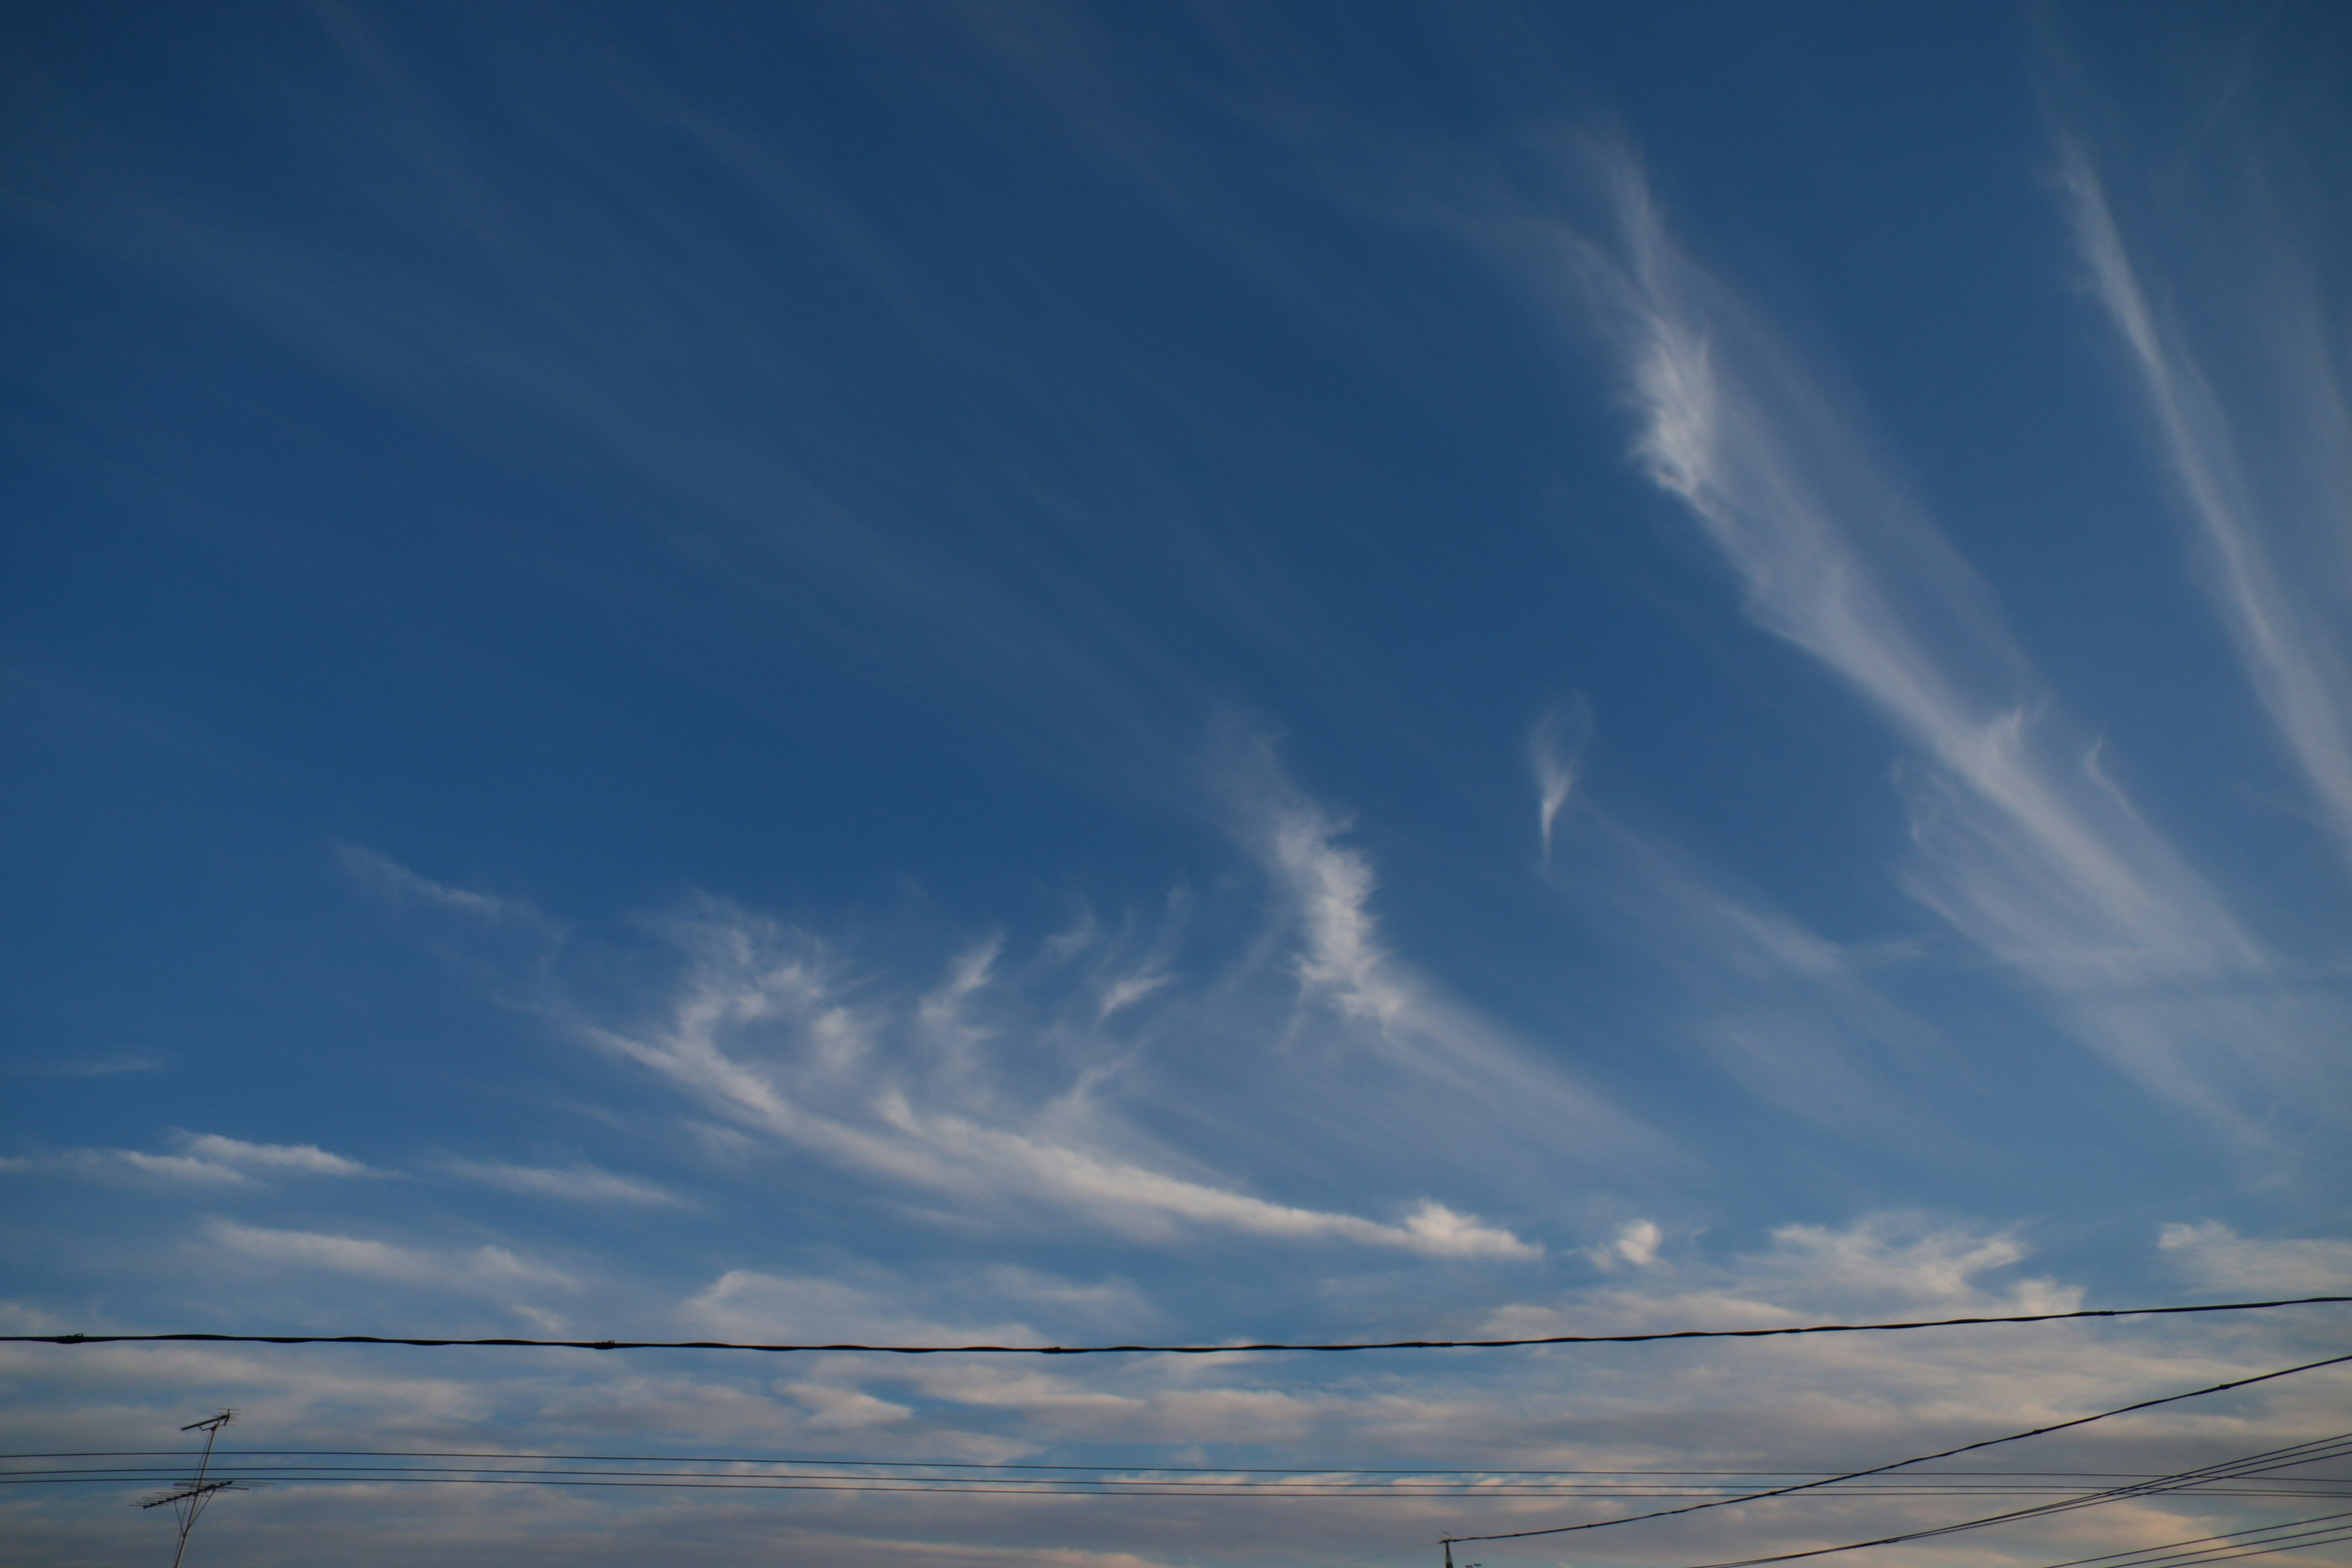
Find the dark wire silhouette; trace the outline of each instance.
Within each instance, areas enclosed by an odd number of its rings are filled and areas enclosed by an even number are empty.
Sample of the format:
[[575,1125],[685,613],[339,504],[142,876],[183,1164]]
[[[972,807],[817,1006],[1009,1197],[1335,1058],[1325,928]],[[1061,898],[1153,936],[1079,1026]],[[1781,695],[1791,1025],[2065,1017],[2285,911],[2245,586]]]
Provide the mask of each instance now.
[[[954,1461],[928,1458],[882,1459],[833,1456],[608,1455],[488,1450],[283,1450],[239,1448],[218,1451],[226,1458],[472,1458],[499,1460],[564,1460],[582,1463],[761,1465],[773,1467],[822,1465],[883,1468],[1192,1474],[1526,1477],[1696,1478],[1817,1477],[1830,1472],[1749,1469],[1517,1469],[1475,1468],[1296,1466],[1292,1467],[1125,1465],[1089,1465],[1004,1461]],[[2042,1479],[2137,1480],[2156,1479],[2152,1472],[1992,1470],[1915,1471],[1919,1476]],[[0,1452],[0,1460],[94,1458],[173,1458],[185,1457],[181,1450]]]
[[2046,1565],[2045,1568],[2185,1568],[2189,1564],[2223,1561],[2269,1552],[2305,1550],[2352,1537],[2352,1513],[2340,1513],[2304,1519]]
[[211,1479],[209,1471],[218,1434],[235,1416],[234,1410],[224,1410],[218,1415],[181,1426],[183,1432],[202,1430],[206,1434],[195,1477],[140,1505],[142,1510],[169,1506],[173,1508],[178,1531],[173,1568],[180,1568],[192,1531],[209,1501],[226,1490],[239,1489],[240,1482],[231,1479]]
[[2269,1451],[2088,1495],[1947,1525],[1919,1529],[1865,1541],[1706,1564],[1702,1568],[1748,1568],[1930,1538],[2137,1498],[2200,1488],[2207,1479],[2225,1479],[2316,1462],[2352,1452],[2352,1434]]
[[1950,1327],[2264,1310],[2302,1305],[2352,1303],[2352,1296],[2326,1295],[2294,1299],[2131,1309],[2093,1310],[1865,1323],[1832,1323],[1771,1328],[1667,1331],[1616,1334],[1577,1334],[1506,1339],[1295,1343],[1051,1345],[935,1345],[552,1340],[500,1337],[467,1339],[359,1335],[286,1335],[191,1332],[104,1334],[0,1334],[0,1342],[74,1345],[149,1342],[206,1342],[278,1344],[365,1344],[440,1348],[562,1348],[601,1351],[651,1350],[707,1350],[783,1353],[856,1352],[914,1355],[950,1354],[1027,1354],[1057,1355],[1137,1353],[1204,1355],[1248,1352],[1335,1352],[1399,1350],[1492,1349],[1594,1343],[1629,1343],[1705,1339],[1751,1339],[1830,1333],[1874,1332]]
[[2350,1353],[2143,1401],[2047,1426],[1983,1440],[1829,1478],[1651,1512],[1554,1527],[1441,1538],[1445,1543],[1536,1537],[1594,1530],[1784,1496],[1877,1475],[1900,1468],[2080,1426],[2122,1415],[2352,1362]]
[[[1180,1496],[1215,1493],[1229,1497],[1391,1500],[1539,1498],[1617,1500],[1716,1495],[1732,1489],[1683,1484],[1629,1490],[1622,1480],[1604,1487],[1588,1482],[1514,1479],[1511,1472],[1421,1473],[1421,1479],[1398,1479],[1399,1472],[1328,1469],[1282,1473],[1271,1479],[1239,1470],[1218,1474],[1204,1467],[1164,1469],[1140,1465],[1116,1475],[923,1474],[920,1462],[871,1461],[878,1468],[863,1474],[832,1468],[759,1472],[702,1467],[744,1462],[679,1458],[671,1468],[577,1468],[512,1463],[531,1458],[588,1462],[581,1456],[479,1456],[510,1463],[462,1465],[246,1463],[270,1454],[220,1452],[212,1474],[234,1481],[343,1483],[606,1485],[626,1481],[646,1486],[721,1483],[739,1489],[992,1491],[1005,1496]],[[1920,1484],[1863,1484],[1851,1489],[1876,1497],[2006,1497],[2059,1493],[2054,1508],[2115,1492],[2063,1475],[2011,1477],[1961,1471],[1969,1485],[1938,1485],[1926,1480],[1940,1472],[1922,1472]],[[161,1467],[115,1465],[0,1470],[0,1485],[127,1484],[168,1472]],[[2231,1488],[2200,1485],[2200,1495],[2352,1499],[2351,1484],[2306,1481],[2297,1487]],[[2177,1479],[2145,1474],[2126,1479],[2127,1488],[2147,1489]],[[162,1455],[85,1455],[79,1458],[166,1458]],[[302,1458],[331,1457],[305,1451],[276,1451]],[[2324,1456],[2304,1455],[2292,1462],[2309,1463]],[[1000,1472],[1020,1467],[972,1467]]]

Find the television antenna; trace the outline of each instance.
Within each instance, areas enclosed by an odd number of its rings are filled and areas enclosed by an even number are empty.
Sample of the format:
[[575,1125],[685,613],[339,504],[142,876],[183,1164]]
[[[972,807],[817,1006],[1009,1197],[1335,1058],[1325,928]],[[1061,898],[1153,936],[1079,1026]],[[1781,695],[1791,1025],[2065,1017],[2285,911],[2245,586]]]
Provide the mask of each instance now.
[[250,1489],[246,1484],[235,1480],[209,1479],[209,1460],[220,1430],[234,1418],[235,1412],[226,1408],[217,1415],[183,1426],[181,1432],[204,1430],[207,1436],[195,1477],[166,1492],[139,1505],[142,1510],[172,1505],[179,1528],[173,1568],[180,1568],[190,1533],[207,1503],[221,1492],[232,1489]]

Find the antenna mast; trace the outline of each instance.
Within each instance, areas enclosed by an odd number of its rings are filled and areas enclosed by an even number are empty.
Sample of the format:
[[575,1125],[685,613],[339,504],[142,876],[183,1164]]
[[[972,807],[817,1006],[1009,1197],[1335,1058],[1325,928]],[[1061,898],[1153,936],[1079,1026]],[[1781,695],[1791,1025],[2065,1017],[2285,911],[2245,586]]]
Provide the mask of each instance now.
[[191,1531],[207,1502],[221,1491],[242,1489],[233,1480],[213,1480],[208,1479],[209,1459],[220,1429],[233,1419],[235,1411],[225,1409],[218,1415],[181,1427],[182,1432],[203,1430],[207,1434],[196,1477],[174,1489],[140,1505],[143,1509],[172,1505],[180,1528],[172,1568],[180,1568]]

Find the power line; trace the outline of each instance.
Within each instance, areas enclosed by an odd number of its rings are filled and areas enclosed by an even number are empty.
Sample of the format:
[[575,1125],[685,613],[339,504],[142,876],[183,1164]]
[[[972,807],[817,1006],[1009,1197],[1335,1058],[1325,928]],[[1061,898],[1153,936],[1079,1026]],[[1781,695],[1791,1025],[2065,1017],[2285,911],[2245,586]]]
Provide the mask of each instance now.
[[2243,1550],[2210,1550],[2202,1552],[2183,1554],[2178,1557],[2146,1560],[2131,1564],[2127,1568],[2196,1568],[2201,1564],[2281,1552],[2305,1551],[2352,1540],[2352,1529],[2310,1532],[2306,1538],[2281,1540],[2247,1545]]
[[[1338,1500],[1415,1503],[1561,1499],[1565,1494],[1596,1501],[1591,1494],[1473,1487],[1411,1491],[1372,1487],[1277,1488],[1119,1484],[1089,1487],[1045,1481],[1031,1486],[909,1480],[902,1484],[740,1478],[702,1479],[628,1473],[575,1476],[555,1474],[424,1475],[398,1473],[324,1474],[236,1471],[236,1485],[457,1485],[638,1489],[682,1489],[916,1495],[986,1495],[1018,1498],[1171,1498],[1201,1500]],[[2271,1500],[2300,1499],[2341,1500],[2352,1495],[2342,1490],[2200,1490],[2200,1495]],[[143,1477],[91,1475],[1,1479],[0,1486],[128,1485]],[[1942,1497],[1951,1494],[1896,1492],[1874,1494],[1892,1498]]]
[[[1472,1468],[1254,1467],[1243,1466],[1086,1465],[1008,1461],[954,1461],[929,1458],[885,1459],[833,1456],[607,1455],[488,1450],[282,1450],[237,1448],[218,1451],[224,1458],[473,1458],[500,1460],[562,1460],[583,1463],[799,1466],[817,1465],[919,1469],[971,1469],[990,1471],[1083,1471],[1129,1474],[1432,1476],[1744,1478],[1834,1476],[1827,1471],[1773,1471],[1760,1468],[1702,1470],[1667,1468],[1520,1470]],[[1916,1470],[1914,1475],[1959,1478],[2075,1479],[2097,1481],[2130,1481],[2159,1479],[2154,1472],[2095,1472],[2071,1470]],[[0,1452],[0,1460],[94,1458],[168,1458],[187,1457],[182,1450]]]
[[850,1343],[753,1343],[725,1342],[627,1342],[614,1340],[549,1340],[505,1337],[467,1339],[362,1335],[282,1335],[196,1332],[113,1334],[0,1334],[0,1342],[67,1345],[161,1342],[394,1345],[426,1348],[564,1348],[599,1351],[702,1350],[788,1353],[852,1352],[912,1355],[953,1354],[1022,1354],[1063,1355],[1131,1353],[1203,1355],[1251,1352],[1337,1352],[1397,1350],[1496,1349],[1588,1343],[1630,1343],[1706,1339],[1746,1339],[2263,1310],[2303,1305],[2352,1303],[2352,1296],[2328,1295],[2292,1299],[2135,1309],[2092,1310],[1865,1323],[1827,1323],[1788,1327],[1562,1335],[1506,1339],[1296,1343],[1045,1345],[922,1345]]
[[[1720,1495],[1725,1489],[1656,1489],[1636,1491],[1569,1486],[1517,1485],[1470,1481],[1423,1484],[1352,1481],[1340,1475],[1289,1482],[1182,1480],[1162,1478],[1087,1480],[1070,1478],[926,1477],[910,1475],[850,1476],[788,1472],[767,1476],[722,1471],[589,1470],[401,1466],[355,1467],[277,1466],[221,1468],[214,1473],[246,1479],[368,1483],[380,1479],[418,1480],[514,1476],[563,1484],[567,1478],[641,1479],[651,1482],[706,1479],[743,1482],[809,1483],[851,1481],[935,1487],[983,1482],[1013,1492],[1070,1489],[1066,1495],[1110,1495],[1147,1487],[1166,1489],[1169,1496],[1209,1491],[1236,1495],[1353,1495],[1405,1498],[1461,1498],[1532,1497],[1616,1500]],[[166,1473],[159,1469],[108,1468],[0,1473],[0,1485],[126,1484]],[[1967,1488],[1890,1487],[1862,1489],[1863,1495],[1877,1498],[1985,1497],[2061,1493],[2069,1499],[2101,1495],[2087,1489],[2044,1486],[2000,1486]],[[2352,1498],[2347,1482],[2260,1488],[2200,1488],[2200,1495],[2248,1498]],[[1347,1489],[1317,1491],[1318,1485]]]
[[2052,1564],[2044,1568],[2162,1568],[2260,1554],[2263,1552],[2304,1550],[2352,1537],[2352,1513],[2339,1513],[2284,1522]]
[[1786,1495],[1877,1475],[1903,1468],[2079,1426],[2110,1417],[2352,1362],[2351,1353],[2143,1401],[2043,1426],[1836,1476],[1669,1510],[1570,1525],[1503,1532],[1443,1538],[1451,1542],[1516,1539],[1580,1531],[1683,1514]]
[[[242,1480],[363,1484],[379,1482],[505,1484],[508,1478],[545,1485],[597,1484],[625,1480],[650,1486],[721,1482],[743,1489],[830,1490],[961,1490],[981,1488],[1005,1495],[1132,1496],[1353,1497],[1408,1500],[1456,1499],[1543,1498],[1608,1500],[1715,1495],[1726,1489],[1659,1489],[1633,1491],[1587,1486],[1469,1479],[1402,1482],[1336,1471],[1280,1480],[1174,1479],[1140,1470],[1129,1478],[1015,1477],[939,1477],[908,1473],[861,1475],[820,1471],[761,1475],[723,1470],[567,1469],[399,1465],[222,1465],[213,1474]],[[2089,1488],[2010,1484],[1964,1487],[1887,1486],[1861,1489],[1874,1498],[1972,1497],[2062,1493],[2064,1502],[2107,1494]],[[153,1468],[102,1467],[0,1472],[0,1485],[128,1484],[167,1472]],[[2206,1494],[2261,1498],[2312,1497],[2352,1499],[2341,1484],[2317,1489],[2304,1488],[2205,1489]],[[849,1488],[824,1483],[857,1481]]]
[[[1608,1500],[1745,1495],[1770,1471],[1436,1469],[1180,1466],[1075,1466],[1035,1463],[695,1455],[611,1456],[474,1451],[215,1449],[213,1475],[242,1480],[346,1485],[404,1484],[526,1485],[816,1491],[933,1492],[1029,1497],[1196,1497],[1428,1501],[1539,1498]],[[2124,1490],[2177,1482],[2179,1478],[2138,1472],[1916,1470],[1898,1479],[1853,1481],[1847,1489],[1876,1498],[2058,1494],[2053,1509]],[[0,1485],[120,1485],[171,1472],[166,1467],[132,1462],[0,1468]],[[2226,1488],[2219,1483],[2253,1474],[2254,1459],[2198,1474],[2202,1496],[2352,1498],[2352,1479],[2297,1477],[2269,1485]],[[179,1451],[72,1451],[0,1455],[0,1461],[179,1460]],[[2259,1458],[2300,1468],[2336,1456],[2327,1440]],[[1777,1472],[1780,1477],[1823,1479],[1823,1472]],[[463,1464],[418,1464],[434,1459],[478,1461]]]
[[[369,1475],[346,1478],[272,1475],[267,1479],[278,1482],[359,1485],[398,1484],[557,1487],[637,1489],[647,1489],[845,1493],[871,1492],[927,1495],[990,1495],[1032,1498],[1048,1497],[1188,1498],[1198,1501],[1210,1492],[1222,1491],[1230,1498],[1271,1500],[1349,1499],[1367,1501],[1473,1500],[1494,1492],[1465,1490],[1436,1494],[1398,1495],[1370,1488],[1339,1489],[1318,1491],[1297,1489],[1255,1491],[1245,1488],[1177,1489],[1163,1487],[1032,1489],[984,1484],[888,1485],[885,1484],[767,1480],[749,1478],[740,1480],[701,1480],[669,1479],[556,1479],[538,1477]],[[124,1478],[89,1478],[2,1483],[56,1485],[122,1483]]]
[[1911,1531],[1866,1541],[1706,1564],[1702,1568],[1748,1568],[1931,1538],[2136,1498],[2187,1489],[2208,1479],[2221,1479],[2306,1464],[2352,1452],[2352,1434],[2251,1456],[2086,1496],[1947,1525]]
[[[479,1471],[534,1461],[606,1466],[694,1466],[755,1467],[828,1479],[858,1479],[827,1474],[833,1468],[911,1473],[943,1470],[1057,1474],[1077,1484],[1088,1484],[1087,1474],[1104,1478],[1102,1485],[1137,1477],[1275,1477],[1248,1484],[1276,1486],[1300,1479],[1343,1478],[1381,1480],[1390,1485],[1462,1484],[1466,1479],[1582,1489],[1642,1488],[1691,1493],[1749,1489],[1730,1481],[1774,1478],[1832,1478],[1831,1471],[1639,1469],[1546,1469],[1316,1467],[1105,1465],[721,1455],[606,1455],[510,1451],[321,1450],[230,1449],[214,1453],[223,1474],[229,1469]],[[2094,1483],[2149,1484],[2169,1479],[2153,1472],[1916,1469],[1895,1482],[1862,1481],[1848,1490],[1911,1495],[2062,1491],[2075,1494],[2113,1489]],[[186,1457],[178,1450],[26,1452],[0,1455],[0,1461],[97,1459],[175,1459]],[[160,1468],[122,1465],[0,1471],[0,1476],[142,1474]],[[393,1460],[470,1459],[495,1463],[461,1466],[302,1465],[291,1461],[323,1459]],[[692,1474],[678,1470],[546,1471],[542,1467],[530,1473]],[[2306,1478],[2309,1483],[2352,1487],[2352,1478]],[[715,1473],[740,1476],[740,1468]]]

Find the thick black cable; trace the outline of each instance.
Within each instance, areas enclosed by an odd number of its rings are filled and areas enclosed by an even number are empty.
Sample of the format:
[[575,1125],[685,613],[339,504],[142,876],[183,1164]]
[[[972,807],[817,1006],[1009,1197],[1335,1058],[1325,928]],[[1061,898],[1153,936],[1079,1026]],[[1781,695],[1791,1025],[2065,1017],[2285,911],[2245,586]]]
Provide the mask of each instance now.
[[1682,1514],[1796,1493],[2074,1427],[2126,1414],[2352,1362],[2351,1353],[2143,1401],[2042,1427],[2027,1430],[1822,1479],[1648,1513],[1542,1529],[1442,1538],[1442,1543],[1515,1539],[1581,1531]]
[[[1537,1469],[1396,1468],[1116,1465],[1087,1465],[1001,1461],[951,1461],[926,1458],[890,1460],[835,1456],[608,1455],[491,1450],[279,1450],[233,1448],[215,1451],[226,1458],[471,1458],[499,1460],[561,1460],[583,1463],[759,1465],[771,1467],[819,1465],[908,1469],[971,1469],[990,1471],[1074,1471],[1120,1474],[1199,1474],[1511,1477],[1705,1478],[1824,1477],[1831,1471],[1777,1472],[1759,1469]],[[2162,1479],[2153,1472],[1963,1470],[1916,1472],[1923,1476],[1979,1479],[2078,1479],[2127,1482]],[[0,1451],[0,1461],[52,1458],[194,1458],[193,1450]]]
[[[1017,1462],[947,1461],[923,1458],[891,1460],[824,1457],[751,1457],[698,1455],[611,1456],[586,1454],[498,1451],[220,1449],[227,1458],[481,1458],[509,1460],[541,1459],[642,1464],[824,1465],[929,1469],[1100,1471],[1121,1474],[1157,1473],[1404,1476],[1610,1477],[1747,1477],[1828,1475],[1818,1471],[1636,1469],[1370,1468],[1342,1467],[1159,1466],[1076,1465]],[[2074,1478],[2095,1480],[2153,1479],[2150,1472],[2017,1471],[1918,1471],[1922,1475],[1977,1478]],[[0,1454],[0,1460],[54,1458],[189,1458],[192,1453],[172,1450],[33,1451]]]
[[1631,1343],[1697,1339],[1744,1339],[2247,1310],[2352,1302],[2352,1296],[2328,1295],[2293,1299],[2134,1309],[2093,1310],[1867,1323],[1831,1323],[1773,1328],[1682,1331],[1480,1340],[1291,1343],[1051,1345],[904,1345],[854,1343],[753,1343],[708,1341],[684,1342],[562,1341],[502,1337],[469,1339],[351,1335],[285,1335],[187,1332],[126,1334],[0,1334],[0,1342],[69,1345],[158,1342],[393,1345],[428,1348],[562,1348],[603,1351],[649,1350],[716,1350],[770,1353],[995,1354],[1067,1355],[1131,1353],[1203,1355],[1251,1352],[1337,1352],[1396,1350],[1491,1349],[1593,1343]]

